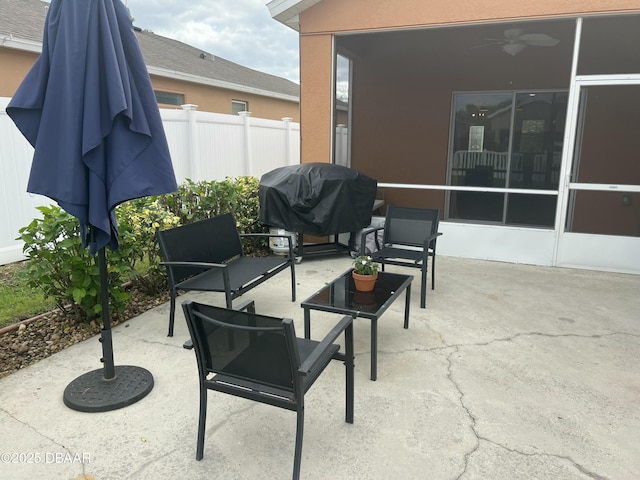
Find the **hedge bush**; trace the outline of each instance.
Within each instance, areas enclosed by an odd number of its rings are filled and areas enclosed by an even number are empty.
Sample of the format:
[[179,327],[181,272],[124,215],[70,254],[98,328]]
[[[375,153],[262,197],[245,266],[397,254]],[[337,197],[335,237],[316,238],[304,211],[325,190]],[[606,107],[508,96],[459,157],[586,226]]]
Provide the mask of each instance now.
[[[119,234],[119,251],[106,250],[110,307],[114,312],[122,312],[130,297],[122,284],[133,282],[148,293],[154,294],[166,289],[166,270],[159,265],[160,257],[155,235],[156,231],[204,219],[233,211],[240,233],[263,233],[269,230],[259,222],[258,180],[253,177],[240,177],[221,181],[195,182],[188,180],[173,194],[138,199],[126,202],[116,208]],[[40,289],[47,297],[53,298],[60,308],[80,319],[91,319],[101,315],[99,273],[95,258],[82,247],[78,223],[75,218],[56,206],[37,208],[43,215],[21,229],[19,238],[24,242],[23,250],[29,261],[26,271],[29,287]],[[267,241],[261,240],[243,245],[247,254],[263,255],[269,252]]]

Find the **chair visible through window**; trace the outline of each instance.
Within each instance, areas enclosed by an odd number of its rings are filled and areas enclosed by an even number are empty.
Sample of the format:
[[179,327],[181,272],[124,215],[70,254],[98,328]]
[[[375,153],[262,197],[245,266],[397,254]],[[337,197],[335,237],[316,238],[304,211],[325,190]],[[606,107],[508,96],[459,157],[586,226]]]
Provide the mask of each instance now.
[[412,267],[421,269],[421,297],[420,304],[421,308],[426,308],[426,293],[428,262],[429,257],[432,257],[431,278],[431,287],[435,289],[435,273],[436,245],[437,237],[443,234],[438,232],[439,220],[439,209],[413,208],[388,205],[384,226],[365,230],[362,234],[361,241],[361,255],[366,255],[364,248],[367,235],[374,235],[380,230],[384,230],[381,249],[369,254],[375,261],[382,264],[383,271],[386,264]]
[[[297,422],[293,474],[293,480],[299,479],[300,471],[304,418],[304,396],[332,359],[343,360],[346,368],[346,422],[353,423],[354,380],[353,375],[354,363],[352,318],[348,316],[343,317],[321,342],[296,337],[293,320],[258,315],[254,312],[253,302],[247,302],[249,311],[233,310],[186,301],[183,306],[191,338],[184,348],[194,348],[199,372],[200,398],[196,459],[203,459],[207,404],[207,390],[213,390],[297,412]],[[344,352],[340,353],[340,345],[335,343],[344,332]]]

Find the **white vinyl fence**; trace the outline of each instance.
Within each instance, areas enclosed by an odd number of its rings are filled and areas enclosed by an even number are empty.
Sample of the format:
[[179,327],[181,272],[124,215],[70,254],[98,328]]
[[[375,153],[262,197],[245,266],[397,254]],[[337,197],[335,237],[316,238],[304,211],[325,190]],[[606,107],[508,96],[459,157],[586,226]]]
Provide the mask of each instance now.
[[[265,173],[282,166],[300,163],[300,126],[287,117],[281,121],[252,118],[247,111],[238,115],[228,115],[196,111],[195,105],[185,105],[182,110],[160,110],[176,176],[179,184],[188,178],[195,181],[208,180],[222,180],[228,177],[249,175],[259,178]],[[4,110],[11,99],[0,97],[0,265],[22,260],[22,242],[16,239],[18,230],[40,215],[35,207],[55,203],[46,197],[30,194],[26,192],[33,150]]]

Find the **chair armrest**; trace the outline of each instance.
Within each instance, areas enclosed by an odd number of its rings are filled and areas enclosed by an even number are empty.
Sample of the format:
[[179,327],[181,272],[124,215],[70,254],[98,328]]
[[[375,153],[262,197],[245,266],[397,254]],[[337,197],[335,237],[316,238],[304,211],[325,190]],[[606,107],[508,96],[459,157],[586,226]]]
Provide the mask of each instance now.
[[309,356],[299,367],[298,372],[302,375],[306,375],[311,372],[315,364],[342,333],[348,328],[352,328],[353,320],[352,316],[344,316],[341,321],[337,323],[312,352]]
[[364,230],[362,232],[361,236],[364,237],[367,235],[377,231],[385,229],[384,228],[384,226],[379,226],[381,227],[375,227],[370,229]]
[[435,233],[425,238],[424,242],[424,246],[427,247],[431,242],[431,241],[436,239],[437,237],[442,235],[442,233],[438,232],[439,233]]
[[204,262],[190,262],[170,261],[165,262],[159,262],[159,265],[170,267],[190,267],[206,269],[211,268],[226,268],[228,265],[223,264]]

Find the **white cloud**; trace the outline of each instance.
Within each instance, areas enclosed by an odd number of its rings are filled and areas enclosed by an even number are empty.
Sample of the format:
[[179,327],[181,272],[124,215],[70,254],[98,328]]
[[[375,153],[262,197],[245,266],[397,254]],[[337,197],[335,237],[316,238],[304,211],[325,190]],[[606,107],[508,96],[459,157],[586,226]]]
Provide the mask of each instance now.
[[187,0],[180,2],[173,0],[127,0],[126,3],[137,27],[150,30],[157,34],[178,40],[244,66],[289,79],[295,82],[299,82],[299,64],[298,33],[272,19],[266,6],[266,0]]

